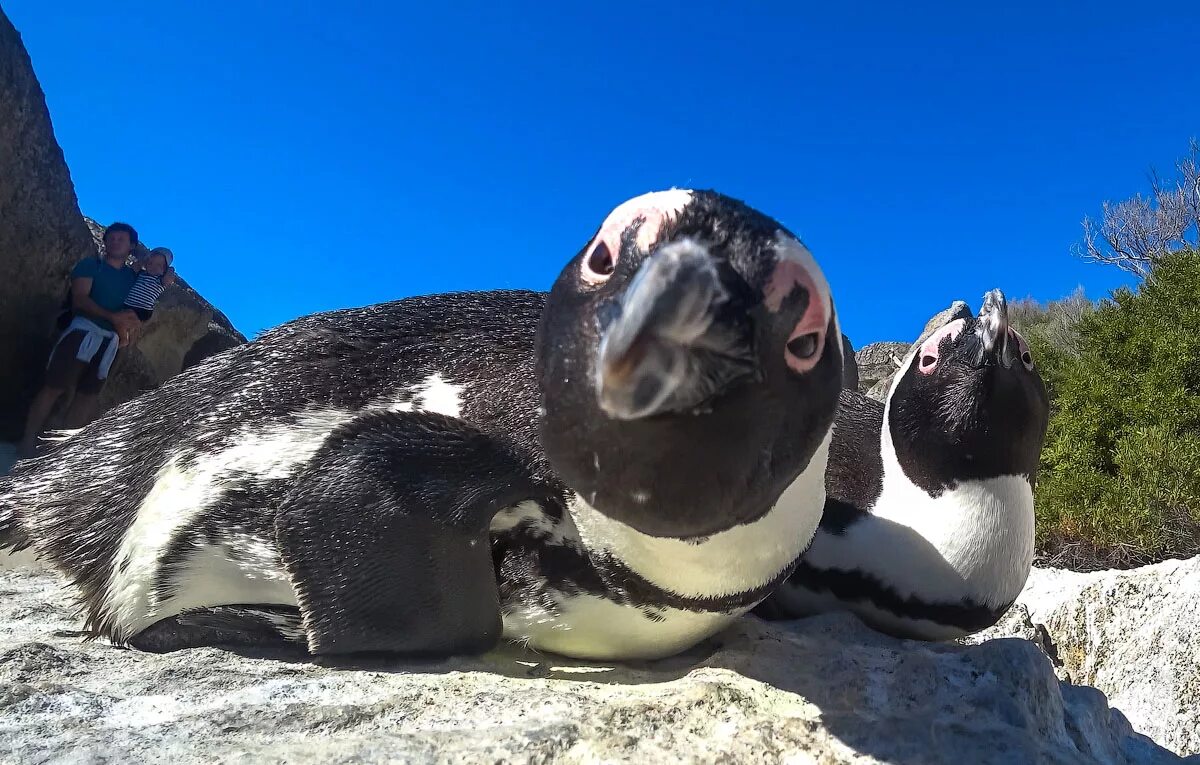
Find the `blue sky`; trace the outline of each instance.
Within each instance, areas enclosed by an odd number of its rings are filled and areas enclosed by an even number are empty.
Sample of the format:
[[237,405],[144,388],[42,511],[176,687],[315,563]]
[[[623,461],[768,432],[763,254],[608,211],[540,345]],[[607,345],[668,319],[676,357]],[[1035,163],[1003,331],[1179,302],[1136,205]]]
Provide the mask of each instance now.
[[772,214],[807,241],[832,283],[846,331],[855,343],[914,337],[929,315],[959,297],[976,306],[985,290],[999,286],[1011,297],[1057,298],[1082,284],[1094,298],[1125,281],[1121,272],[1082,262],[1069,253],[1084,215],[1145,188],[1148,167],[1168,168],[1200,131],[1200,73],[1192,34],[1200,25],[1200,3],[1076,4],[713,3],[457,4],[451,7],[353,2],[94,3],[5,0],[4,8],[30,50],[85,215],[133,222],[147,244],[172,246],[180,273],[249,335],[304,313],[440,291],[510,287],[546,288],[613,206],[644,191],[675,186],[717,188]]

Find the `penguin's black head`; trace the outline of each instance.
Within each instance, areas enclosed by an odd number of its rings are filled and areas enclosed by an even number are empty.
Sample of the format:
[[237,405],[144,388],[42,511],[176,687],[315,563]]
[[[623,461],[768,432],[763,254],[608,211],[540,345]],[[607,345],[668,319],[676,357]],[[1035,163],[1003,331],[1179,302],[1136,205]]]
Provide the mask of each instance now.
[[550,293],[539,331],[538,374],[542,392],[541,438],[553,467],[569,486],[599,511],[648,535],[683,538],[707,535],[759,518],[811,461],[823,472],[826,440],[837,404],[843,360],[835,309],[825,277],[804,245],[776,221],[738,201],[714,192],[675,190],[642,195],[618,206],[560,275]]
[[898,462],[908,478],[934,496],[962,481],[1023,474],[1033,483],[1048,421],[1049,408],[1046,390],[1026,340],[1010,326],[1005,296],[999,289],[988,292],[978,317],[952,320],[928,337],[908,359],[891,392],[888,405],[888,427]]

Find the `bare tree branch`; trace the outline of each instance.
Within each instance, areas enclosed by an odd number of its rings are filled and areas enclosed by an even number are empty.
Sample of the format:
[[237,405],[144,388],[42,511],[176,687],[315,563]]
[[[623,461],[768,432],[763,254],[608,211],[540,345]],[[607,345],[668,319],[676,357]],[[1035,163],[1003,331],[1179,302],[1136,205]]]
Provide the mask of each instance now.
[[1105,201],[1102,206],[1103,214],[1098,224],[1089,217],[1082,219],[1083,241],[1073,248],[1077,255],[1091,262],[1115,266],[1144,279],[1158,260],[1168,253],[1200,244],[1200,142],[1193,138],[1189,144],[1189,155],[1176,163],[1178,178],[1166,181],[1152,168],[1149,173],[1152,196],[1148,198],[1139,193],[1128,199],[1115,203]]

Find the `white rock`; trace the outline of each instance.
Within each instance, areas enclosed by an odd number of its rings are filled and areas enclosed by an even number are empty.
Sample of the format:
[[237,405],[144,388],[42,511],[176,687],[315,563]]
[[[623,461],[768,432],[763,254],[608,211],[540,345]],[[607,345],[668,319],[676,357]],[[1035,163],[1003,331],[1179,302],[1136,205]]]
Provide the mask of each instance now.
[[1050,637],[1050,651],[1061,664],[1060,673],[1074,682],[1098,688],[1128,717],[1134,728],[1180,755],[1200,755],[1200,557],[1187,560],[1174,560],[1126,571],[1104,571],[1084,574],[1052,569],[1035,569],[1010,618],[972,641],[1008,634],[1024,636],[1019,614],[1026,612],[1033,624],[1043,624]]
[[505,649],[481,658],[421,665],[362,660],[339,667],[298,657],[260,658],[211,648],[156,656],[82,641],[68,632],[78,625],[57,575],[21,568],[0,574],[0,762],[289,762],[487,762],[1084,763],[1167,763],[1179,759],[1133,731],[1098,691],[1061,684],[1043,654],[1027,640],[1003,639],[972,647],[897,641],[872,632],[851,616],[833,615],[775,626],[747,618],[713,641],[672,660],[621,666],[586,664]]

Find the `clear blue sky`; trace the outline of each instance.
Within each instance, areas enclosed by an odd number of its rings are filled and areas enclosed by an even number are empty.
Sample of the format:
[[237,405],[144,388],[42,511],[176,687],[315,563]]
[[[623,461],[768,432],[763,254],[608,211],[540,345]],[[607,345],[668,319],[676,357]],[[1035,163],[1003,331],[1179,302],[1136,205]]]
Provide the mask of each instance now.
[[915,5],[888,3],[594,3],[588,11],[541,3],[453,5],[340,2],[89,3],[6,0],[2,4],[28,46],[85,213],[103,222],[130,220],[148,244],[173,247],[179,271],[248,335],[304,313],[438,291],[500,287],[546,288],[614,204],[641,192],[674,186],[711,187],[739,197],[784,221],[810,245],[834,286],[845,329],[855,343],[913,337],[930,314],[959,297],[977,306],[983,291],[999,286],[1012,297],[1057,298],[1081,284],[1096,298],[1123,281],[1122,273],[1073,258],[1082,216],[1145,188],[1150,165],[1167,169],[1200,131],[1200,3],[1036,3]]

